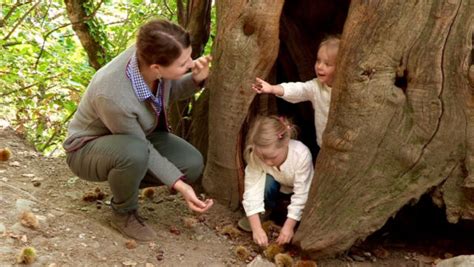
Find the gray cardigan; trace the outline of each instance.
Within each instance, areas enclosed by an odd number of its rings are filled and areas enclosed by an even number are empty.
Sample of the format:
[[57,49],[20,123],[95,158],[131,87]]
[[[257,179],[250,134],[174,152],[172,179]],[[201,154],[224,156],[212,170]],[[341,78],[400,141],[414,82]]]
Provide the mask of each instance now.
[[[115,58],[95,74],[79,104],[78,108],[68,127],[68,135],[63,145],[64,149],[69,153],[82,147],[86,142],[101,136],[115,134],[124,134],[133,135],[148,143],[150,155],[148,165],[148,170],[162,181],[166,185],[171,186],[183,175],[181,171],[158,152],[146,137],[155,129],[158,123],[157,116],[148,102],[139,102],[126,73],[126,67],[129,60],[136,50],[134,45]],[[190,96],[199,88],[192,79],[191,74],[186,74],[180,80],[174,81],[168,80],[164,81],[163,100],[164,104],[163,111],[159,116],[166,116],[166,112],[169,102]]]

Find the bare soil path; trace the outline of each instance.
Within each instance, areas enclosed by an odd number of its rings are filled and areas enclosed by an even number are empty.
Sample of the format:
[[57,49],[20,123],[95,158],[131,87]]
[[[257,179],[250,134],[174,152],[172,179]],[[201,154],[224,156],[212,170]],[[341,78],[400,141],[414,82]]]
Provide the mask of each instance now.
[[[254,257],[263,255],[263,251],[252,243],[251,234],[239,232],[235,227],[237,221],[243,213],[230,211],[218,203],[207,213],[203,215],[195,214],[189,210],[180,195],[173,195],[164,187],[155,188],[153,197],[141,197],[140,211],[158,234],[158,239],[153,242],[135,244],[110,227],[108,220],[111,210],[108,205],[110,198],[109,190],[106,183],[91,183],[79,179],[70,172],[63,158],[48,158],[40,155],[10,128],[0,127],[0,149],[7,147],[12,151],[12,157],[7,161],[0,161],[0,266],[18,265],[17,256],[24,247],[33,247],[36,251],[37,257],[31,266],[221,266],[246,266]],[[318,261],[319,266],[430,266],[436,258],[424,256],[416,252],[411,252],[404,248],[383,248],[376,245],[374,250],[354,250],[349,254]],[[25,212],[31,212],[38,221],[36,228],[29,226],[21,219]],[[286,250],[293,256],[295,261],[304,257],[297,249],[290,246]],[[250,256],[241,259],[236,251],[238,247],[244,247]]]

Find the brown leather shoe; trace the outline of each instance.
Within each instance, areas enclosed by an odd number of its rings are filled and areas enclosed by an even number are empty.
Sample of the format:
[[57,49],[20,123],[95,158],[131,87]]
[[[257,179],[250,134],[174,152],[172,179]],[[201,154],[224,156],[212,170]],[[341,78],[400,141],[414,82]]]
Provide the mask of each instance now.
[[126,236],[142,242],[151,241],[156,239],[156,235],[155,231],[151,228],[144,222],[144,218],[140,217],[137,211],[135,210],[130,212],[122,214],[114,211],[110,222],[111,226]]

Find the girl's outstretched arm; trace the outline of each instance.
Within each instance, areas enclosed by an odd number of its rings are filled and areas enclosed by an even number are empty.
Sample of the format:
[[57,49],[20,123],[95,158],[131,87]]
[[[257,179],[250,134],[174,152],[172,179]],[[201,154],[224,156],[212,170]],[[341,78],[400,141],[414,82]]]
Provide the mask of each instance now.
[[284,90],[282,86],[278,85],[271,85],[262,79],[257,77],[256,80],[257,81],[253,84],[252,85],[252,89],[259,94],[263,93],[267,93],[274,94],[278,96],[283,96],[284,94]]

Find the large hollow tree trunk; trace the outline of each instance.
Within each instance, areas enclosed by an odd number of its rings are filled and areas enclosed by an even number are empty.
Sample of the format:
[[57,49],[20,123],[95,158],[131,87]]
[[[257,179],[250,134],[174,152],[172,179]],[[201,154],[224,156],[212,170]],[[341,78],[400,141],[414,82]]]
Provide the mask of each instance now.
[[247,1],[225,0],[217,2],[217,11],[218,17],[217,34],[213,51],[213,69],[207,86],[210,90],[209,109],[209,146],[207,156],[207,164],[204,172],[203,181],[204,189],[223,204],[236,209],[239,205],[239,173],[238,152],[240,151],[239,134],[246,117],[246,113],[255,95],[250,86],[256,76],[267,76],[277,56],[279,41],[279,19],[283,4],[282,0]]
[[346,250],[355,242],[363,239],[384,225],[387,220],[406,204],[434,188],[439,188],[437,196],[438,203],[445,203],[447,218],[452,223],[461,218],[474,219],[473,189],[463,185],[473,179],[474,105],[474,88],[469,83],[468,70],[472,62],[471,54],[474,13],[474,2],[466,0],[424,1],[375,1],[353,0],[345,26],[338,61],[338,70],[334,87],[329,120],[323,139],[323,147],[317,159],[316,173],[300,227],[293,241],[314,257],[334,254]]

